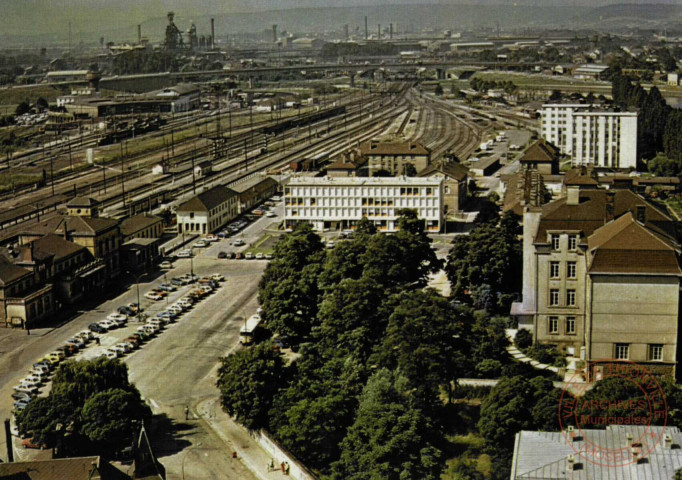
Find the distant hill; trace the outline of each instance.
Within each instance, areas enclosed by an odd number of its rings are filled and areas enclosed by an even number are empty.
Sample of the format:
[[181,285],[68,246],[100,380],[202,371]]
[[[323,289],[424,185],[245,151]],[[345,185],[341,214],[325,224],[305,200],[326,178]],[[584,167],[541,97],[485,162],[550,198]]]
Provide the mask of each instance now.
[[[257,32],[278,24],[280,30],[295,32],[339,30],[348,22],[352,31],[357,28],[364,34],[364,16],[368,15],[370,33],[376,32],[377,24],[385,26],[392,22],[397,32],[411,26],[417,30],[425,28],[458,30],[467,29],[495,28],[498,23],[503,30],[527,27],[570,28],[585,26],[590,28],[628,26],[634,22],[650,23],[679,21],[682,17],[682,6],[675,0],[659,0],[660,4],[645,4],[645,0],[631,0],[610,5],[604,0],[454,0],[448,3],[433,4],[431,0],[412,0],[410,4],[396,4],[404,0],[351,0],[343,2],[344,6],[333,6],[342,2],[327,0],[287,0],[287,9],[275,8],[285,3],[280,0],[92,0],[0,0],[3,16],[0,39],[38,39],[43,42],[64,41],[68,36],[68,26],[71,22],[72,42],[93,42],[104,36],[107,41],[128,41],[136,39],[136,24],[143,24],[143,34],[158,42],[162,37],[166,22],[165,13],[172,8],[176,13],[176,22],[183,31],[189,27],[190,20],[194,20],[200,34],[208,34],[210,17],[215,17],[219,36],[237,32]],[[356,5],[379,2],[383,5]],[[261,11],[240,13],[255,8]]]

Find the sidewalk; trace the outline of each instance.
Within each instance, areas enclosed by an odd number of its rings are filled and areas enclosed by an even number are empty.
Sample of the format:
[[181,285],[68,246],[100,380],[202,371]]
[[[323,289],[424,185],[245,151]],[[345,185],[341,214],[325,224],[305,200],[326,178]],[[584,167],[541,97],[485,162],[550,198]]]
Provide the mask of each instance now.
[[509,354],[516,360],[524,363],[528,363],[535,368],[539,370],[548,370],[558,374],[560,370],[556,367],[541,363],[527,356],[517,349],[514,344],[514,341],[517,331],[516,329],[506,329],[505,333],[510,342],[506,349]]
[[[196,405],[194,413],[204,420],[209,427],[220,437],[255,476],[263,480],[271,480],[275,478],[286,477],[279,469],[281,459],[273,458],[266,452],[248,432],[245,428],[233,421],[229,415],[223,411],[218,398],[203,401]],[[275,463],[276,469],[272,471],[269,467],[271,460]]]

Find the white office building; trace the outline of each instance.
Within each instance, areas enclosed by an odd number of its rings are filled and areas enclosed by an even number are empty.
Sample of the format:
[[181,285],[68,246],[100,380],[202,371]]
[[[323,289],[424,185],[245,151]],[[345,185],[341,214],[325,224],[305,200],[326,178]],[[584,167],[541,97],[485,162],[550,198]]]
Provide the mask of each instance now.
[[291,178],[285,188],[285,226],[291,228],[300,221],[310,222],[316,231],[347,229],[352,229],[364,216],[373,222],[379,231],[392,232],[397,230],[398,211],[403,208],[416,209],[419,218],[424,219],[426,231],[440,232],[442,216],[442,178],[432,177],[421,178],[415,177],[318,177],[300,176]]
[[636,168],[637,150],[637,112],[614,112],[596,105],[580,104],[544,104],[541,110],[541,127],[542,135],[546,140],[560,148],[561,153],[571,156],[573,165],[592,165],[597,167],[618,168],[623,169]]

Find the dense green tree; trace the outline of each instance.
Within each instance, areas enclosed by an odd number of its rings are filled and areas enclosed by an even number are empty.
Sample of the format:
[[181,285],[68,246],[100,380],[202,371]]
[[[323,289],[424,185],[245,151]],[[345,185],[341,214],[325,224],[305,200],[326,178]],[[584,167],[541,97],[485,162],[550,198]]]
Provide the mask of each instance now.
[[457,318],[457,312],[448,301],[432,289],[405,292],[389,319],[383,343],[378,344],[371,361],[380,367],[399,370],[407,379],[411,388],[417,389],[416,394],[425,399],[433,399],[442,385],[452,398],[451,386],[462,373],[461,366],[468,355],[466,342],[463,340],[465,324]]
[[38,109],[43,110],[47,110],[49,105],[47,101],[47,100],[42,97],[39,97],[36,101],[36,103],[35,104]]
[[22,115],[29,112],[30,110],[30,106],[28,102],[26,101],[21,101],[17,106],[15,110],[15,115]]
[[92,442],[99,447],[98,451],[112,454],[126,445],[130,445],[132,440],[138,432],[143,421],[151,418],[151,409],[141,401],[138,391],[133,392],[121,389],[110,389],[97,393],[88,399],[82,409],[81,418],[82,425],[81,432]]
[[128,368],[126,364],[118,360],[100,358],[92,361],[68,361],[61,364],[57,370],[52,381],[52,392],[68,397],[73,404],[82,406],[88,398],[97,393],[111,389],[120,389],[134,391],[134,387],[128,382]]
[[363,390],[355,420],[341,444],[341,458],[332,465],[332,480],[372,480],[376,479],[393,480],[413,479],[439,480],[443,465],[443,454],[433,443],[434,434],[430,419],[419,410],[412,407],[406,380],[399,375],[382,369],[372,376]]
[[17,414],[17,425],[20,432],[25,433],[32,432],[34,438],[37,442],[52,446],[54,441],[54,433],[58,425],[66,426],[71,425],[79,420],[78,416],[82,405],[74,404],[71,399],[63,395],[52,393],[46,397],[40,397],[31,402],[25,409]]
[[444,92],[443,89],[443,88],[440,84],[440,83],[436,85],[434,92],[436,96],[442,96]]
[[224,410],[247,428],[252,429],[260,428],[267,425],[268,421],[267,413],[272,403],[272,398],[280,387],[280,380],[283,367],[283,362],[280,354],[274,351],[270,343],[263,343],[252,348],[238,351],[220,360],[221,364],[219,368],[217,385],[220,392],[221,403]]
[[492,310],[506,313],[514,296],[519,293],[520,286],[519,279],[522,273],[522,247],[519,235],[518,217],[508,211],[498,224],[487,222],[476,225],[469,235],[456,236],[453,242],[453,247],[448,256],[446,271],[452,286],[453,295],[457,298],[468,299],[474,289],[487,285],[491,289],[477,292],[477,301],[486,305],[493,303]]
[[515,339],[515,343],[518,348],[523,350],[531,346],[533,342],[532,334],[529,329],[522,328],[518,330]]

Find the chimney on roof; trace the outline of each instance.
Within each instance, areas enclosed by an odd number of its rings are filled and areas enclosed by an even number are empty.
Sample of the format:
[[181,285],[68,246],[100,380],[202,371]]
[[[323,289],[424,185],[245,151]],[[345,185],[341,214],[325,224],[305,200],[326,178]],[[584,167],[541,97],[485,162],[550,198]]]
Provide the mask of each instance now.
[[566,204],[574,206],[579,204],[579,199],[580,191],[579,187],[575,186],[568,186],[567,189],[567,199]]
[[567,471],[571,472],[577,470],[581,470],[582,468],[582,463],[576,460],[575,456],[573,454],[569,454],[567,458],[567,466],[566,464]]
[[637,205],[636,208],[636,219],[639,223],[644,224],[646,223],[646,206],[644,205]]
[[666,449],[671,449],[672,447],[673,442],[672,437],[670,434],[665,434],[664,437],[664,445]]
[[211,18],[211,22],[210,20],[211,26],[211,43],[210,48],[213,49],[215,48],[215,25],[214,18]]
[[615,192],[611,191],[606,191],[605,210],[605,223],[606,223],[614,219],[615,213]]
[[365,40],[368,40],[368,19],[366,15],[365,18]]

